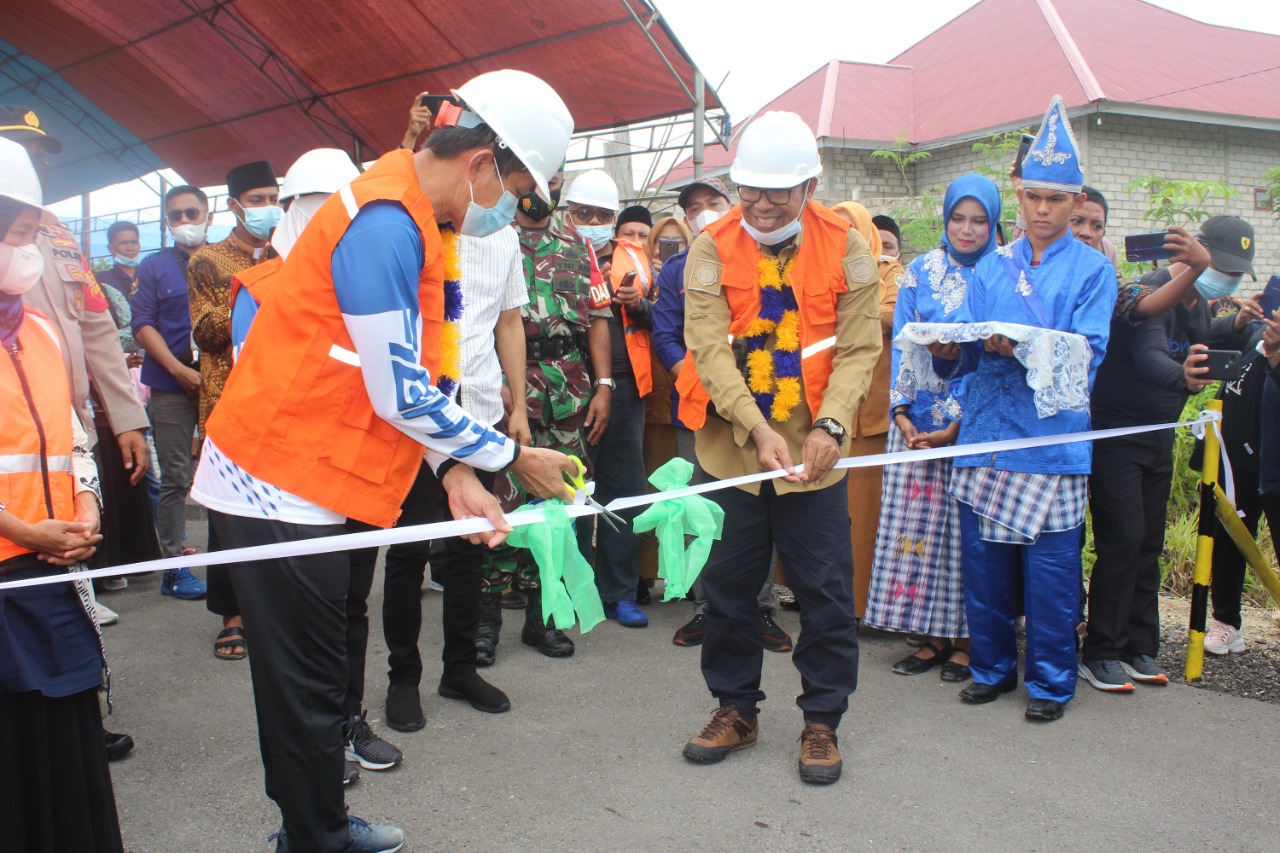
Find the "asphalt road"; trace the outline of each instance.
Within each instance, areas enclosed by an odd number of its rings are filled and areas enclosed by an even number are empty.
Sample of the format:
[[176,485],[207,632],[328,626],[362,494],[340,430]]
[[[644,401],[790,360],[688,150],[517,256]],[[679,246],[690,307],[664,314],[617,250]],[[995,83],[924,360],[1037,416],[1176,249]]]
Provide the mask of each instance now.
[[[347,793],[352,813],[405,828],[409,851],[1181,850],[1212,847],[1233,852],[1280,850],[1280,742],[1276,706],[1177,685],[1141,689],[1128,696],[1103,695],[1083,683],[1064,720],[1046,725],[1025,722],[1022,689],[988,706],[968,707],[933,673],[906,679],[888,668],[905,650],[898,640],[864,638],[860,685],[840,733],[845,777],[833,787],[807,787],[795,773],[801,717],[792,702],[800,681],[787,655],[766,654],[760,744],[713,766],[690,765],[679,752],[714,710],[699,675],[699,651],[672,646],[671,635],[692,613],[688,602],[649,605],[650,628],[639,630],[606,623],[581,637],[574,657],[552,661],[519,644],[520,614],[508,612],[497,664],[483,674],[512,698],[511,712],[491,717],[434,694],[440,649],[439,594],[424,596],[425,729],[407,735],[381,725],[386,684],[379,571],[373,596],[366,703],[375,728],[406,752],[403,766],[385,773],[367,772]],[[105,632],[117,708],[107,727],[132,734],[138,744],[132,756],[111,766],[126,848],[131,851],[270,851],[266,837],[280,822],[263,791],[247,663],[214,660],[210,644],[220,622],[199,603],[161,597],[158,576],[147,576],[103,598],[122,618]],[[783,611],[778,621],[795,635],[798,615]],[[193,541],[202,545],[202,524],[191,523]]]

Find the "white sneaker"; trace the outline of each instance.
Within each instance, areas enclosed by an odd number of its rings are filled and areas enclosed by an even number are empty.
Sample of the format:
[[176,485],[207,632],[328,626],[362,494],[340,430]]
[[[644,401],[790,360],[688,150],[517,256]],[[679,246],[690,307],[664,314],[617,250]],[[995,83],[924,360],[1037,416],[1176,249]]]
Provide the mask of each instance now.
[[95,608],[95,617],[99,626],[104,626],[114,624],[119,621],[119,614],[106,606],[95,600],[94,604]]
[[1245,644],[1239,630],[1234,627],[1212,619],[1212,623],[1204,639],[1204,650],[1213,655],[1242,654],[1246,649]]
[[104,590],[111,591],[118,591],[126,589],[128,585],[128,577],[120,576],[106,578],[102,582],[102,586]]

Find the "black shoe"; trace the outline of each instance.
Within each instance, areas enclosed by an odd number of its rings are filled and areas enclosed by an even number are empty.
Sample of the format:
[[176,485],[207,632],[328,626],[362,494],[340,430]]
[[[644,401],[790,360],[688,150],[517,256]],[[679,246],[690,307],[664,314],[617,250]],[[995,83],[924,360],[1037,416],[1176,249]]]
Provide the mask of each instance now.
[[564,633],[543,621],[541,594],[539,590],[528,593],[525,622],[521,634],[522,643],[532,647],[544,655],[551,657],[564,657],[572,655],[575,650],[575,645]]
[[673,638],[673,643],[679,646],[688,647],[699,646],[703,641],[706,631],[706,618],[704,614],[698,613],[687,623],[677,630]]
[[772,612],[767,609],[761,609],[761,638],[763,646],[767,651],[781,653],[790,652],[793,647],[792,640],[788,633],[775,623]]
[[477,710],[491,714],[504,713],[511,708],[510,702],[505,693],[488,683],[475,672],[455,677],[442,677],[437,691],[442,697],[467,701]]
[[496,658],[496,647],[498,643],[502,621],[502,609],[499,594],[482,593],[480,599],[480,609],[475,641],[477,666],[492,666]]
[[971,704],[985,704],[996,700],[1001,694],[1014,691],[1017,687],[1017,676],[996,684],[986,684],[975,682],[960,691],[959,695],[962,700]]
[[917,654],[910,655],[896,662],[891,668],[895,673],[905,675],[914,675],[923,673],[928,671],[938,664],[946,660],[951,651],[951,645],[949,641],[943,640],[941,645],[935,645],[932,638],[926,638],[925,642],[921,647],[921,651],[927,650],[932,653],[927,657],[922,657]]
[[959,683],[970,680],[972,676],[970,665],[957,663],[954,659],[956,654],[964,654],[967,658],[969,654],[969,649],[953,646],[950,658],[943,664],[940,676],[941,680],[946,682]]
[[635,601],[638,604],[647,604],[651,603],[650,580],[645,578],[640,578],[638,581]]
[[116,734],[103,729],[103,735],[108,761],[113,762],[124,758],[134,747],[134,740],[127,734]]
[[403,732],[418,731],[426,725],[422,709],[420,694],[417,685],[403,685],[391,684],[388,688],[386,700],[386,722],[392,729]]
[[511,610],[520,610],[525,608],[526,604],[526,594],[513,588],[500,596],[502,609]]
[[1054,700],[1035,698],[1030,698],[1025,714],[1026,719],[1036,721],[1054,721],[1064,717],[1064,704]]

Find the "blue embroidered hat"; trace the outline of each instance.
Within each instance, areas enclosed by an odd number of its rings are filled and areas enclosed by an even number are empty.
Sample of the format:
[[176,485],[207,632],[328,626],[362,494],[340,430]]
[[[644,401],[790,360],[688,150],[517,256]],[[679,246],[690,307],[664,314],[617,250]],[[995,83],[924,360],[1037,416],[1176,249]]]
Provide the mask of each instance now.
[[1080,192],[1084,181],[1083,169],[1078,147],[1071,128],[1061,96],[1055,94],[1044,117],[1042,124],[1028,153],[1023,162],[1022,181],[1024,187],[1065,191],[1075,193]]

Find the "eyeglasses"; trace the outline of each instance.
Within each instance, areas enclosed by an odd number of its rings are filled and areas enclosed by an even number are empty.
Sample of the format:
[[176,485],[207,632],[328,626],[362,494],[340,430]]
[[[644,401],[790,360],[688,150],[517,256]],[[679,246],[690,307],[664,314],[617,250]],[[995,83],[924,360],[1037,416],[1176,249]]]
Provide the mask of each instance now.
[[578,224],[608,224],[613,222],[616,216],[615,211],[597,208],[569,208],[569,216]]
[[784,189],[766,189],[744,186],[738,186],[738,192],[741,202],[754,203],[765,197],[770,204],[781,206],[789,202],[796,187]]
[[176,225],[186,220],[190,220],[194,222],[199,221],[204,218],[207,214],[199,208],[195,207],[192,207],[181,210],[177,209],[167,211],[166,216],[169,223]]

